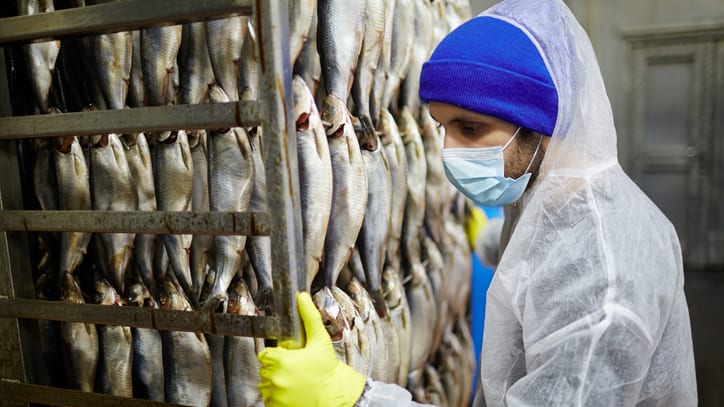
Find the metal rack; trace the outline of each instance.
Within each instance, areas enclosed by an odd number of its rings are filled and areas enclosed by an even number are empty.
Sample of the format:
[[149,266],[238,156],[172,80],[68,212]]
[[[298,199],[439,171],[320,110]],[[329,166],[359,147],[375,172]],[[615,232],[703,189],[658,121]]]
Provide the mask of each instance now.
[[[301,222],[298,187],[296,147],[291,98],[291,72],[289,60],[287,0],[126,0],[29,16],[0,18],[0,175],[0,331],[0,406],[39,403],[68,406],[95,405],[133,406],[158,405],[162,403],[36,385],[39,372],[39,358],[30,356],[39,349],[37,320],[55,320],[279,339],[298,339],[299,330],[294,293],[303,286]],[[11,117],[4,46],[91,34],[96,34],[227,17],[233,15],[251,15],[256,26],[260,45],[260,96],[258,101],[138,108],[52,115]],[[264,162],[268,191],[268,212],[111,212],[91,211],[23,211],[20,176],[15,140],[68,135],[211,128],[263,125],[265,142]],[[275,296],[275,315],[254,317],[192,311],[180,311],[65,303],[35,300],[27,231],[56,231],[268,235],[272,240],[272,274]]]

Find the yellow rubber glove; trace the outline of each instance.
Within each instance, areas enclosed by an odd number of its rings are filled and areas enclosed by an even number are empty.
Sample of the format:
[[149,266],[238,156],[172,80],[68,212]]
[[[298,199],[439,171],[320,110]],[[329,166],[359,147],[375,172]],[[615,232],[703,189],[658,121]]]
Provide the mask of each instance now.
[[353,406],[360,397],[364,388],[366,377],[337,359],[329,334],[324,327],[321,316],[308,293],[301,292],[297,294],[298,309],[306,334],[306,345],[300,349],[287,349],[282,342],[279,347],[265,349],[257,355],[261,365],[260,373],[261,379],[259,388],[266,406]]
[[476,240],[480,233],[484,228],[488,222],[488,219],[484,211],[480,208],[476,206],[473,206],[470,213],[466,226],[466,233],[470,247],[475,249]]

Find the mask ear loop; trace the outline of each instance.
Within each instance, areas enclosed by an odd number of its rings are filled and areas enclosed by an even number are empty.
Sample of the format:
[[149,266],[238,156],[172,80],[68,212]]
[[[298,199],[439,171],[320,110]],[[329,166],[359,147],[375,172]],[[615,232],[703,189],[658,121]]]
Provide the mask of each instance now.
[[524,173],[525,174],[527,174],[529,171],[536,157],[540,147],[543,135],[541,134],[539,134],[539,140],[537,144],[536,148],[532,157]]
[[503,151],[509,146],[518,134],[520,132],[521,128],[522,127],[518,126],[515,132],[502,148]]

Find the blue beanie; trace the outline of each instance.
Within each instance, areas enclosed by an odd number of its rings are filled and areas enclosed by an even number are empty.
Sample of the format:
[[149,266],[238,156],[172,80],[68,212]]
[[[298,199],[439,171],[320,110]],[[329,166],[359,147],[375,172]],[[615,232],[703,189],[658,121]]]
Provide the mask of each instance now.
[[549,136],[553,133],[557,117],[558,97],[554,83],[536,46],[520,28],[497,18],[482,16],[469,20],[448,34],[439,44],[432,54],[429,61],[423,64],[420,81],[420,98],[424,101],[435,101],[454,105],[468,110],[495,117]]

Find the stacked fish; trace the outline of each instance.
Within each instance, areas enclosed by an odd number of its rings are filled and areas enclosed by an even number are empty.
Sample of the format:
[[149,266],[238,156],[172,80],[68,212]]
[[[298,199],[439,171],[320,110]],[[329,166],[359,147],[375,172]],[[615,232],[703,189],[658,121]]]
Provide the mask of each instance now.
[[[471,266],[463,225],[469,203],[445,181],[440,157],[443,134],[418,96],[420,70],[437,41],[471,14],[465,0],[289,0],[290,54],[297,148],[306,286],[322,315],[339,358],[371,378],[408,387],[416,400],[449,407],[469,405],[474,365],[472,341],[466,315]],[[33,186],[41,209],[69,209],[168,211],[267,211],[262,127],[60,137],[34,143]],[[258,90],[259,52],[253,21],[245,17],[230,18],[35,44],[22,49],[36,102],[35,113],[251,100],[265,96]],[[39,298],[72,302],[259,315],[272,308],[271,257],[272,243],[269,237],[79,233],[39,234],[43,255],[35,289]],[[264,345],[255,339],[65,322],[41,322],[43,355],[49,367],[60,354],[63,372],[46,371],[45,384],[190,405],[259,405],[257,354]],[[19,0],[21,14],[53,11],[52,0]],[[81,7],[105,0],[72,0],[72,6]]]

